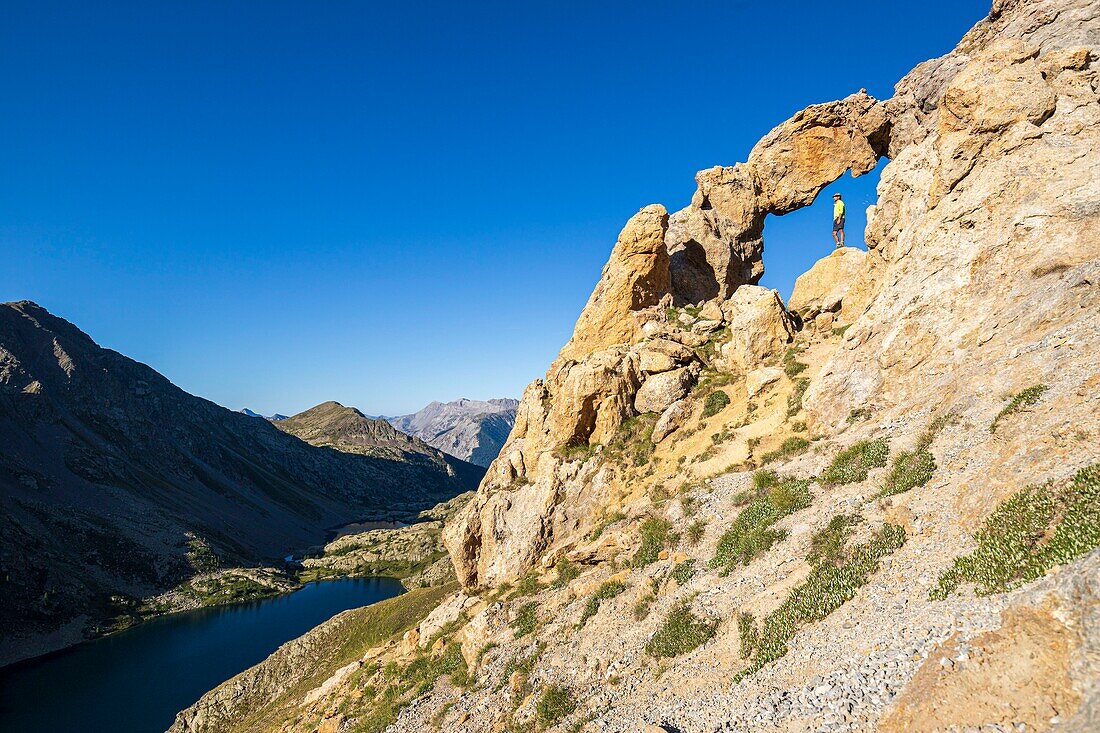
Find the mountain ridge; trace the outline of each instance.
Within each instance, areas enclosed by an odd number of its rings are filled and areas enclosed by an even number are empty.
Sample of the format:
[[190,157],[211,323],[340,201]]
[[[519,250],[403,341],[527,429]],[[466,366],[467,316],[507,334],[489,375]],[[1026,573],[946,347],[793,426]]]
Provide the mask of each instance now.
[[257,420],[184,392],[151,368],[98,345],[80,329],[28,300],[0,305],[0,483],[4,532],[0,533],[0,562],[4,570],[0,601],[0,661],[10,662],[77,642],[140,601],[168,589],[197,573],[197,553],[227,565],[275,561],[323,541],[329,527],[371,516],[414,515],[473,486],[474,478],[448,474],[442,467],[316,448],[262,420]]
[[509,398],[498,398],[485,401],[461,398],[450,402],[434,401],[415,413],[407,415],[383,418],[399,429],[422,439],[429,444],[445,452],[486,468],[499,453],[515,421],[515,413],[520,401]]

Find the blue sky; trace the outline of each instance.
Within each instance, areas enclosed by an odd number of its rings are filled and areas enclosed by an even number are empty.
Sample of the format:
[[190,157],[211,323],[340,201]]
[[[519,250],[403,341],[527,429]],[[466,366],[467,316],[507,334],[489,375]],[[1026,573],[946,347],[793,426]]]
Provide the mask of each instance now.
[[[920,3],[846,2],[403,3],[331,2],[54,3],[5,1],[0,8],[0,300],[32,299],[77,324],[102,344],[147,363],[187,390],[228,406],[293,413],[329,398],[387,415],[411,411],[436,398],[517,396],[547,365],[567,338],[623,223],[640,207],[658,201],[673,211],[689,203],[695,170],[743,160],[758,137],[805,105],[841,97],[864,87],[882,99],[914,64],[947,51],[988,10],[989,0]],[[811,208],[767,222],[764,283],[788,294],[795,276],[829,251],[829,191]],[[863,208],[874,200],[874,175],[836,183],[849,201],[849,239],[862,241]]]

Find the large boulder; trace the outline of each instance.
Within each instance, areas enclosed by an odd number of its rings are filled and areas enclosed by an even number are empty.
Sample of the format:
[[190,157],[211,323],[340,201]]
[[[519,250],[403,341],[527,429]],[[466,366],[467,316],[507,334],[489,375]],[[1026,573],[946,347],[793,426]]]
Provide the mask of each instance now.
[[828,256],[819,260],[807,271],[797,278],[788,306],[790,311],[797,313],[804,323],[811,321],[823,313],[835,313],[842,322],[850,322],[856,314],[853,305],[845,301],[849,293],[862,276],[867,264],[867,252],[849,246],[836,250]]
[[693,371],[686,366],[672,371],[652,375],[644,382],[638,391],[634,403],[635,409],[640,413],[661,412],[686,395],[694,381]]
[[793,324],[776,291],[758,286],[741,286],[724,306],[724,311],[731,333],[731,340],[721,348],[726,369],[744,374],[751,371],[768,359],[778,356],[792,339],[794,331]]

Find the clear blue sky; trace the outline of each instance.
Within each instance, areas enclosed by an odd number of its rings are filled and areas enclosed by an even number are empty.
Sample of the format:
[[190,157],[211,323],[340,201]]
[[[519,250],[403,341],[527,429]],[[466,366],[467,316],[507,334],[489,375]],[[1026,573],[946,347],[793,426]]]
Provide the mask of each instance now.
[[[435,398],[515,396],[546,367],[568,336],[623,223],[641,206],[659,201],[673,211],[689,202],[697,169],[743,160],[756,139],[801,107],[866,88],[882,99],[915,63],[946,52],[989,9],[989,0],[911,3],[857,2],[387,3],[361,2],[5,2],[0,16],[0,300],[32,299],[88,331],[98,342],[149,364],[186,389],[231,407],[292,413],[329,398],[387,415],[414,410]],[[815,206],[766,225],[765,282],[787,295],[794,277],[830,250],[828,203],[823,195]],[[837,184],[849,200],[851,239],[861,240],[863,207],[874,200],[872,176]]]

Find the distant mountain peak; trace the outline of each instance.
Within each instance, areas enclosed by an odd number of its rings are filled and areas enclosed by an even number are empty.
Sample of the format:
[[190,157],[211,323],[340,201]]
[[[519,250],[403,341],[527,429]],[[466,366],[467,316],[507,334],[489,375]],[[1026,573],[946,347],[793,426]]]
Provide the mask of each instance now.
[[483,401],[463,397],[449,402],[433,401],[418,412],[408,415],[388,418],[389,422],[400,430],[423,439],[426,443],[445,452],[481,466],[487,466],[496,457],[511,431],[519,402],[510,398],[499,398]]

